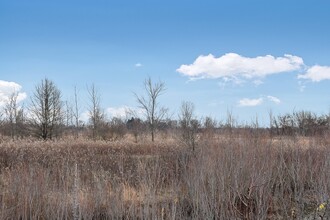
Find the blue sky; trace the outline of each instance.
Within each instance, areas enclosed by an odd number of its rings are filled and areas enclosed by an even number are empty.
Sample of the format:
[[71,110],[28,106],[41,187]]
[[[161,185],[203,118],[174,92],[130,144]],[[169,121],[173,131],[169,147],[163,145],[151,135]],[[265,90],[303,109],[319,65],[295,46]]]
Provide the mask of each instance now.
[[228,109],[241,121],[250,122],[257,114],[262,123],[267,123],[270,108],[276,115],[297,110],[310,110],[319,114],[328,114],[330,107],[330,27],[330,2],[318,0],[314,1],[284,1],[244,0],[212,1],[170,0],[166,1],[150,0],[135,1],[85,0],[55,1],[33,0],[0,0],[0,105],[12,88],[20,89],[22,102],[27,106],[35,86],[45,77],[53,80],[63,93],[63,99],[68,100],[72,99],[74,86],[78,87],[82,112],[88,104],[86,86],[94,83],[102,96],[102,106],[110,113],[120,112],[124,107],[138,107],[132,92],[143,93],[142,84],[145,78],[149,76],[155,81],[161,80],[166,83],[167,91],[160,99],[163,105],[169,108],[172,115],[176,116],[182,101],[192,101],[195,105],[197,116],[211,116],[220,120],[225,118]]

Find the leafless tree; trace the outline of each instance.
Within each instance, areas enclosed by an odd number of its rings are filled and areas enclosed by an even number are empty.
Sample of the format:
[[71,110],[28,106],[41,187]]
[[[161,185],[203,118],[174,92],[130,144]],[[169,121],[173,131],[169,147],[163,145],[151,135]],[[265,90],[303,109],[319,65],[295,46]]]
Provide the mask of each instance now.
[[181,107],[181,109],[179,117],[180,129],[181,127],[183,141],[190,147],[191,147],[194,152],[195,149],[198,129],[200,125],[199,124],[198,120],[195,118],[194,114],[194,110],[195,108],[193,103],[191,102],[182,102]]
[[67,101],[65,101],[65,124],[67,128],[68,128],[73,125],[73,107],[71,102]]
[[5,106],[4,109],[5,116],[5,120],[8,125],[8,131],[13,139],[15,139],[20,132],[21,134],[21,130],[24,123],[24,118],[23,109],[22,107],[18,105],[18,99],[17,101],[18,96],[18,92],[13,92],[9,97],[8,101]]
[[269,120],[269,133],[271,138],[273,137],[274,133],[274,129],[275,125],[274,120],[273,112],[270,108],[268,112]]
[[236,121],[233,115],[232,109],[227,109],[227,113],[225,125],[226,130],[228,131],[230,135],[232,134],[235,127]]
[[9,97],[9,98],[4,108],[5,118],[5,120],[9,126],[9,130],[10,136],[14,139],[16,132],[16,117],[18,109],[17,102],[18,93],[17,92],[13,92]]
[[74,88],[74,100],[73,115],[75,126],[76,131],[75,133],[75,137],[78,137],[78,133],[80,125],[79,122],[80,113],[80,109],[78,99],[78,94],[76,86]]
[[56,135],[58,135],[63,121],[63,104],[61,100],[61,93],[54,83],[54,82],[46,78],[41,81],[41,83],[35,87],[35,91],[31,99],[31,105],[30,109],[31,117],[31,121],[34,126],[36,134],[44,140],[51,139]]
[[104,127],[105,121],[105,114],[102,110],[100,105],[100,101],[101,99],[99,94],[97,90],[96,89],[94,84],[92,84],[91,87],[89,87],[87,88],[89,96],[90,101],[89,110],[89,118],[91,126],[92,132],[92,138],[95,140],[101,133],[102,127]]
[[159,105],[158,100],[159,96],[163,94],[165,90],[165,83],[160,81],[154,84],[149,76],[144,82],[144,87],[146,94],[146,96],[140,96],[135,93],[134,93],[139,106],[144,112],[150,129],[151,135],[151,140],[154,141],[155,136],[155,132],[157,128],[158,123],[163,119],[167,112],[167,109]]

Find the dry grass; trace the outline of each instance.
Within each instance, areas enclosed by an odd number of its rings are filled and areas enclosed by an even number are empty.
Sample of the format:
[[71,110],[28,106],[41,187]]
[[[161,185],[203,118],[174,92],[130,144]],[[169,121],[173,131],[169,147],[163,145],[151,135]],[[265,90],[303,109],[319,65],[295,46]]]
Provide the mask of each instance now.
[[3,141],[0,145],[0,219],[295,219],[326,219],[330,216],[327,207],[317,210],[320,204],[329,200],[330,186],[330,141],[328,137],[313,137],[309,138],[293,137],[280,137],[272,138],[255,134],[220,135],[211,139],[201,138],[195,153],[173,138],[168,142],[163,137],[159,142],[153,143],[148,142],[134,143],[130,140],[115,142],[96,142],[80,139],[67,139],[53,142],[31,141],[27,140],[17,141]]

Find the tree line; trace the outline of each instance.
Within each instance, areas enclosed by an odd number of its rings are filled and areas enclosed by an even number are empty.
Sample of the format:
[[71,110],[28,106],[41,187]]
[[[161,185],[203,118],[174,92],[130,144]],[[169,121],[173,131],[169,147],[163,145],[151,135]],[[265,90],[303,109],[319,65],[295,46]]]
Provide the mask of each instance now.
[[195,108],[193,103],[186,101],[182,102],[180,111],[177,120],[172,120],[168,115],[168,109],[159,103],[159,97],[166,92],[165,82],[159,81],[154,83],[150,77],[143,82],[144,94],[140,94],[134,93],[137,103],[141,110],[143,116],[131,110],[127,111],[127,119],[113,117],[110,121],[101,106],[101,95],[93,84],[87,88],[89,98],[88,111],[88,122],[86,123],[80,120],[81,115],[77,89],[74,86],[74,100],[70,102],[62,100],[62,94],[53,81],[46,78],[36,85],[29,105],[25,106],[20,105],[18,101],[18,92],[13,92],[0,111],[0,131],[2,135],[15,139],[29,137],[39,138],[45,140],[50,140],[62,137],[65,135],[71,135],[76,138],[83,135],[93,139],[115,140],[123,137],[128,133],[132,134],[136,143],[140,136],[149,133],[152,142],[155,140],[156,133],[159,131],[167,132],[171,130],[176,132],[185,143],[194,149],[197,139],[201,134],[210,138],[216,133],[226,132],[230,133],[242,130],[265,132],[273,136],[280,135],[300,135],[305,136],[320,135],[330,130],[330,119],[329,115],[320,115],[307,111],[299,111],[274,117],[270,111],[269,116],[270,123],[268,128],[260,128],[257,121],[249,125],[238,125],[230,112],[227,113],[227,119],[223,122],[218,122],[210,117],[206,117],[203,119],[198,119],[195,114]]
[[77,138],[82,130],[89,132],[89,137],[95,139],[110,139],[119,136],[123,136],[127,129],[131,130],[137,138],[137,131],[145,130],[149,130],[151,135],[151,140],[154,141],[156,132],[160,127],[165,125],[163,121],[167,113],[167,109],[161,106],[158,101],[158,97],[163,94],[165,90],[165,86],[164,82],[159,82],[153,83],[150,77],[144,81],[145,96],[134,93],[138,104],[144,115],[144,122],[138,114],[132,111],[126,113],[132,117],[126,121],[119,118],[113,118],[109,121],[104,111],[101,106],[101,96],[94,85],[89,86],[87,90],[89,98],[88,111],[88,121],[86,126],[80,119],[81,115],[78,97],[78,93],[76,87],[74,89],[74,102],[62,101],[62,94],[53,81],[45,78],[36,86],[30,101],[30,105],[26,107],[19,104],[18,99],[19,92],[13,92],[0,112],[0,130],[2,135],[9,136],[15,139],[31,136],[45,140],[51,140],[62,136],[70,131]]

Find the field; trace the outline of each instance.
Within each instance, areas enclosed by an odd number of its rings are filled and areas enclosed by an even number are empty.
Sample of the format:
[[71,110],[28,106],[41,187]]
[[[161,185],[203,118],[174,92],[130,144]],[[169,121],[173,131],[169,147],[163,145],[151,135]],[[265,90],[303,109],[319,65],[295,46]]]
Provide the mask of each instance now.
[[194,151],[175,138],[159,138],[153,143],[146,140],[135,143],[127,138],[119,141],[110,142],[68,138],[55,141],[17,140],[19,141],[2,140],[0,147],[0,219],[326,219],[330,217],[327,205],[330,189],[330,140],[328,136],[311,137],[287,136],[270,137],[263,134],[254,133],[250,134],[219,134],[208,137],[200,137]]

